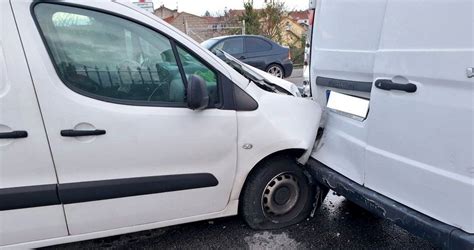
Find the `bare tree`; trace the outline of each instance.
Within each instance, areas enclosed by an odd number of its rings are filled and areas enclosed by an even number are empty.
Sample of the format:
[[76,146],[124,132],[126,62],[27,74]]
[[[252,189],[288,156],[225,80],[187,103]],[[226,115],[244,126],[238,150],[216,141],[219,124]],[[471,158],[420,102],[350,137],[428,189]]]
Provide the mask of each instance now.
[[265,6],[262,10],[260,14],[260,19],[262,24],[261,27],[261,34],[273,40],[281,43],[282,37],[282,23],[287,14],[286,7],[284,3],[277,0],[273,0],[271,1],[267,1]]

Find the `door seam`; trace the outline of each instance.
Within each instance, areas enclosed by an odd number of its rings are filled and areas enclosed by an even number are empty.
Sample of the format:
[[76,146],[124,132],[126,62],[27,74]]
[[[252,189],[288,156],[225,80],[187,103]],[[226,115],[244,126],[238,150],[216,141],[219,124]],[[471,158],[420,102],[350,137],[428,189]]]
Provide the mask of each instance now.
[[41,118],[42,123],[46,138],[53,167],[56,179],[56,186],[57,186],[56,190],[58,198],[61,203],[65,223],[68,235],[71,235],[69,228],[68,222],[66,216],[64,205],[61,201],[58,191],[59,184],[59,180],[56,167],[55,161],[53,155],[49,138],[45,123],[43,114],[36,89],[31,71],[30,66],[25,50],[21,34],[19,29],[17,20],[15,12],[12,5],[11,0],[9,2],[16,28],[23,54],[28,70],[29,75],[31,80],[31,84],[36,98],[36,101]]

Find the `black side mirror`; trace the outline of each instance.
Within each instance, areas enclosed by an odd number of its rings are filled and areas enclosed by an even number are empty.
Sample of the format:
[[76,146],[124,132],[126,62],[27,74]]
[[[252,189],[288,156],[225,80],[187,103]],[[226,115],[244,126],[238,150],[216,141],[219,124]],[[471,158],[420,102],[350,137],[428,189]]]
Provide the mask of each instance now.
[[197,75],[191,75],[188,80],[187,93],[187,102],[188,108],[192,109],[193,110],[200,110],[204,109],[208,107],[210,97],[209,96],[207,88],[206,83],[203,78]]

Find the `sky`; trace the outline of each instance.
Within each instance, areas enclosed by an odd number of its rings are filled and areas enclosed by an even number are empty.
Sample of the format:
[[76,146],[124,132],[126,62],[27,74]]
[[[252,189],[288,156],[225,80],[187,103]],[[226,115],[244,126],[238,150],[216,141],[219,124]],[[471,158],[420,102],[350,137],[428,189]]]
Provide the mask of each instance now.
[[[217,13],[222,14],[225,8],[230,9],[243,9],[243,0],[152,0],[154,4],[154,8],[157,8],[163,4],[170,9],[175,9],[178,5],[178,9],[181,13],[183,11],[197,15],[204,15],[207,9],[213,16]],[[307,9],[309,4],[309,0],[279,0],[285,3],[286,7],[290,10],[294,9],[299,10]],[[254,0],[254,5],[256,8],[260,8],[264,5],[264,0]],[[134,2],[139,0],[130,0]],[[146,0],[147,1],[152,1],[150,0]]]

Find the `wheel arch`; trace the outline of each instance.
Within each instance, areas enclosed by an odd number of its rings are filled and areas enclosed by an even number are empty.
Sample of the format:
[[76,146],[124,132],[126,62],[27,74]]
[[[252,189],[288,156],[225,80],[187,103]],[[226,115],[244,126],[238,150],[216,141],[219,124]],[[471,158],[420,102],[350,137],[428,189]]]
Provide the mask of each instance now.
[[302,156],[307,150],[308,149],[298,148],[287,148],[289,149],[285,149],[278,151],[274,152],[266,156],[259,160],[249,172],[247,175],[247,177],[259,167],[261,166],[261,163],[266,161],[278,155],[287,155],[296,159]]
[[275,151],[263,157],[256,162],[245,174],[237,175],[232,192],[231,196],[231,200],[239,200],[242,194],[242,190],[248,179],[251,175],[257,169],[262,166],[262,163],[276,156],[284,155],[288,155],[295,158],[295,160],[302,156],[306,153],[308,149],[300,148],[288,148]]

